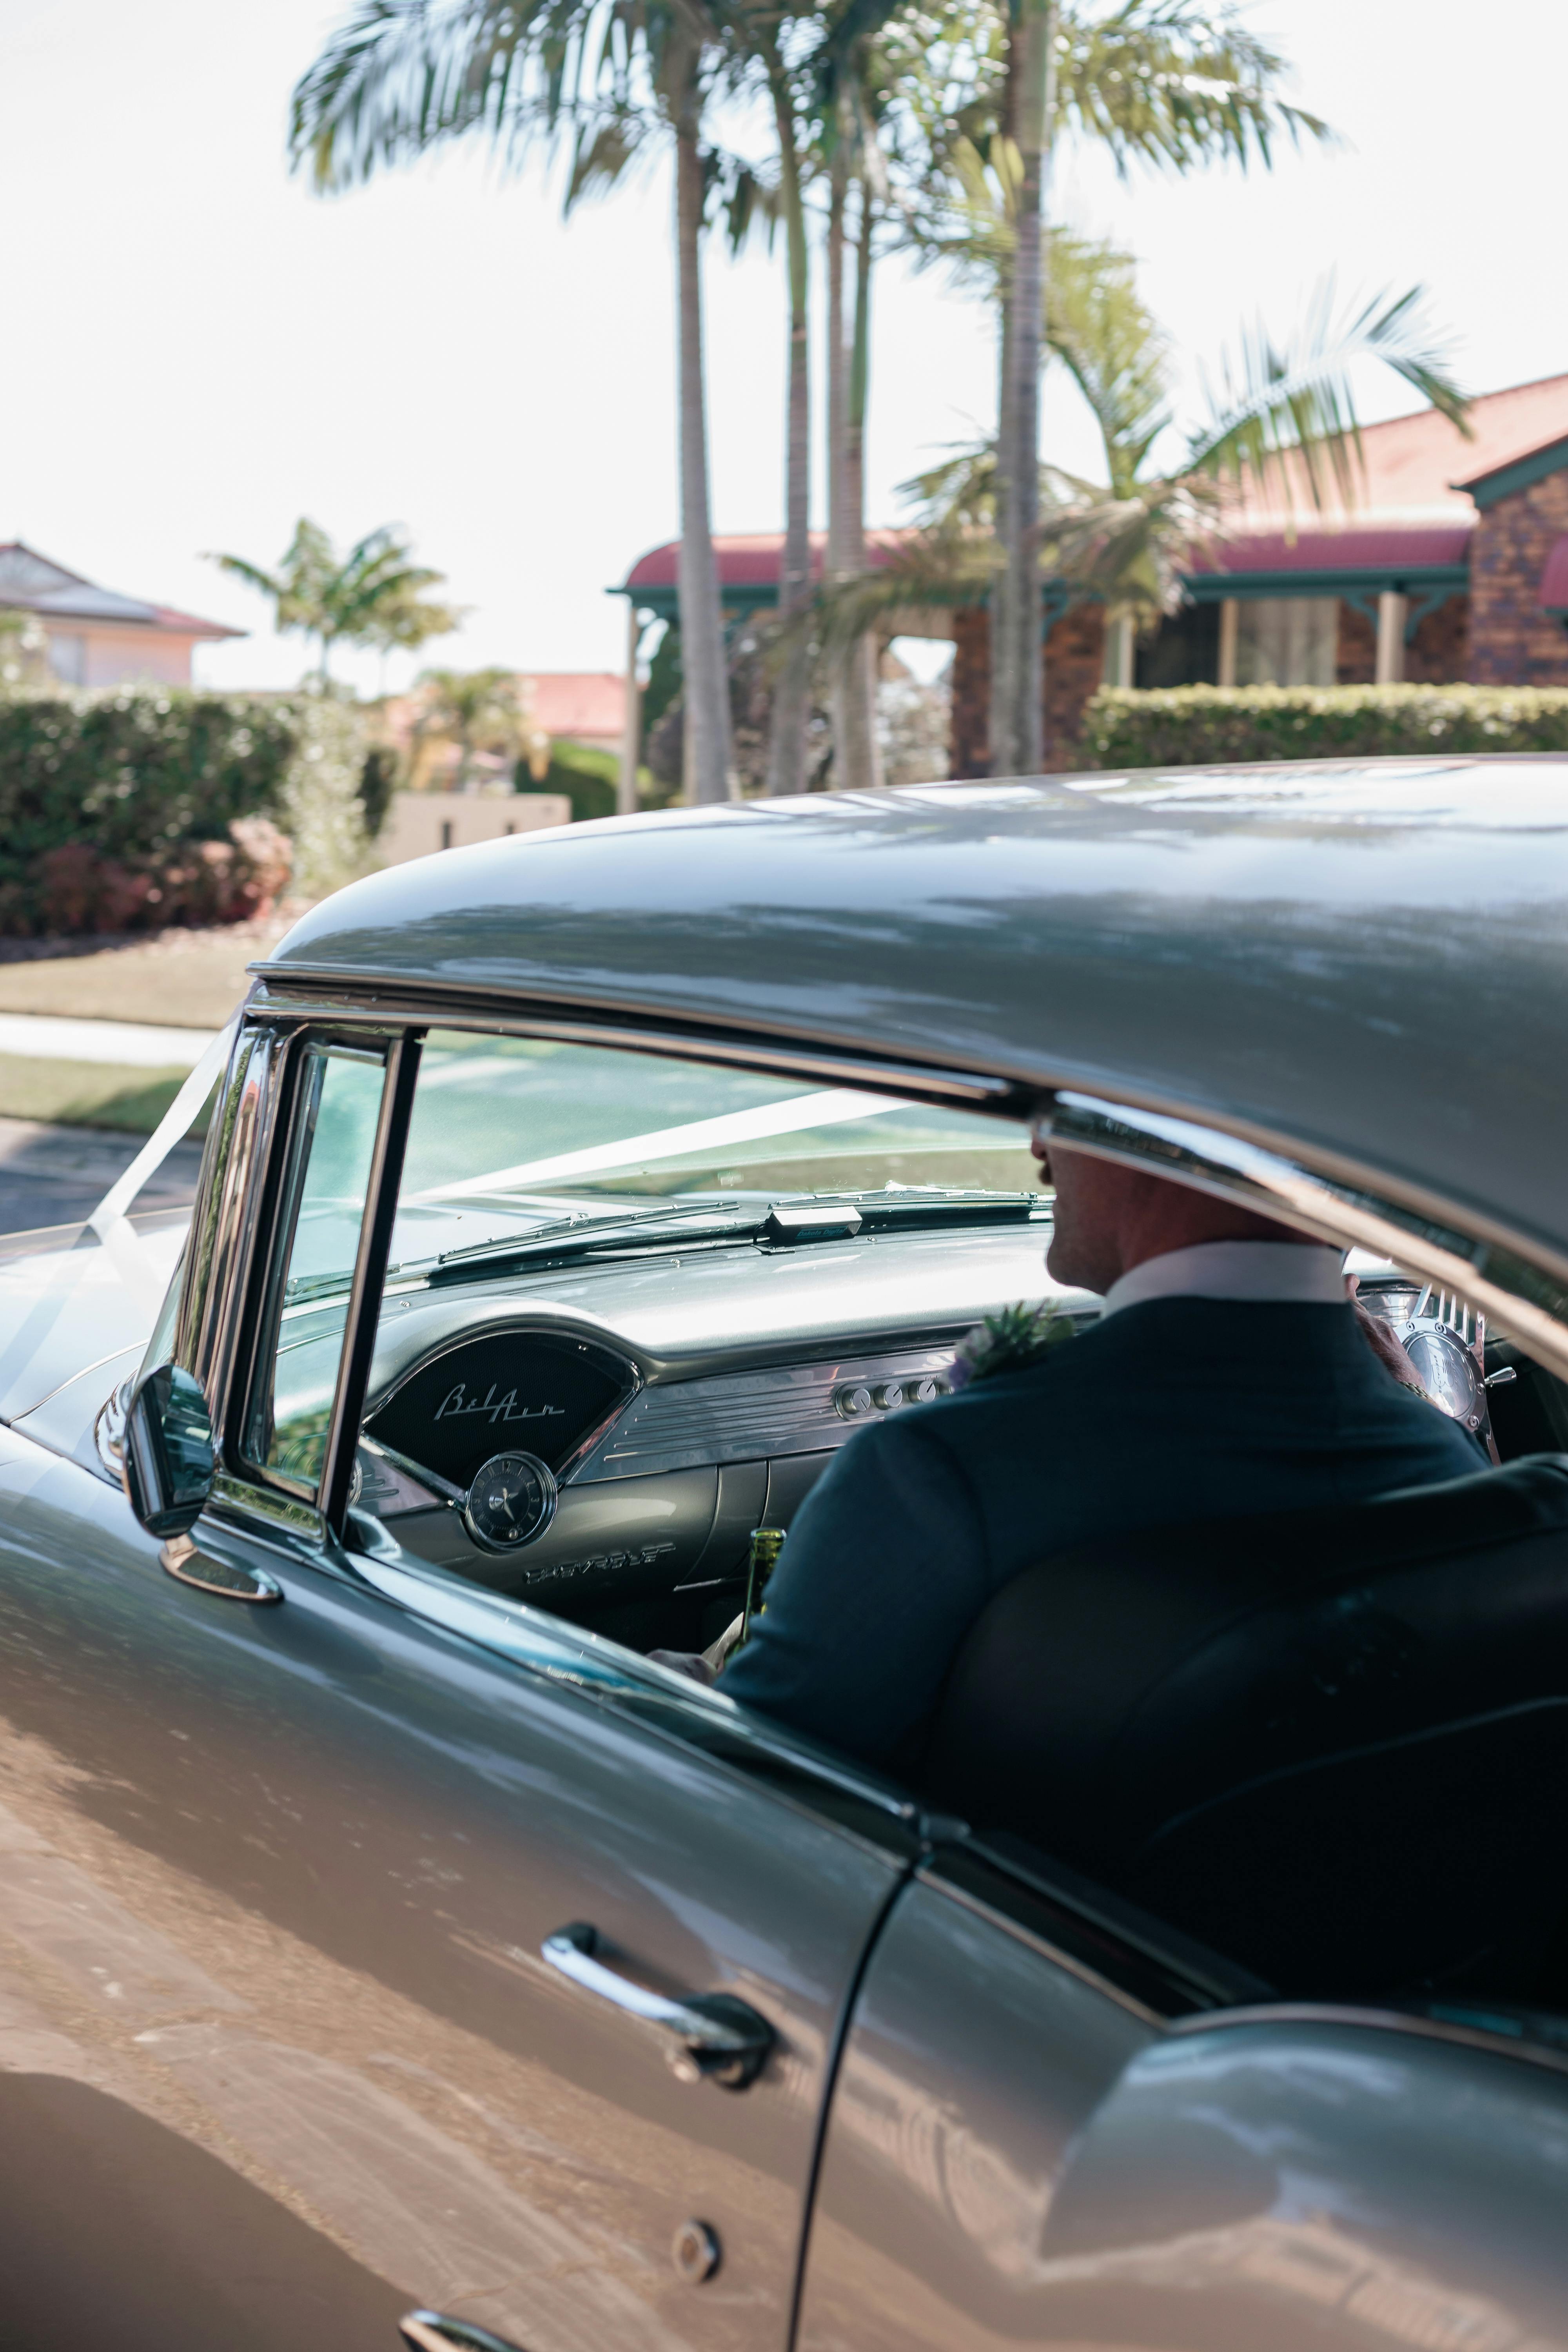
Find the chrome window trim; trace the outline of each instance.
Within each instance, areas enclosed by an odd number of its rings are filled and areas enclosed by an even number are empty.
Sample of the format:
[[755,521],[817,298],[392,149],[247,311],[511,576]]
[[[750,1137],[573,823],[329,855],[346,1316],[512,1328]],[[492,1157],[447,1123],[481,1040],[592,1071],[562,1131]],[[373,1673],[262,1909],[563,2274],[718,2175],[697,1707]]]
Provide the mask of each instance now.
[[174,1334],[174,1359],[199,1381],[213,1412],[215,1430],[222,1429],[259,1235],[257,1207],[276,1121],[278,1047],[272,1035],[240,1023],[216,1114],[209,1124],[182,1273],[182,1291]]
[[1056,1093],[1037,1118],[1037,1132],[1100,1158],[1171,1174],[1202,1192],[1234,1201],[1339,1245],[1362,1247],[1454,1293],[1561,1376],[1568,1379],[1568,1268],[1559,1268],[1553,1256],[1477,1216],[1472,1233],[1447,1221],[1458,1214],[1452,1205],[1436,1201],[1401,1202],[1351,1173],[1333,1175],[1241,1134],[1184,1118],[1064,1089]]
[[760,1032],[722,1033],[639,1017],[635,1007],[584,1008],[574,1014],[530,1004],[507,1005],[479,988],[452,1003],[444,989],[418,990],[312,974],[322,992],[293,992],[279,983],[295,978],[293,966],[280,973],[265,965],[252,965],[265,988],[247,1004],[247,1019],[269,1023],[319,1022],[433,1027],[596,1045],[809,1077],[1023,1118],[1040,1097],[1039,1082],[889,1060],[826,1042],[802,1044]]
[[1561,2074],[1568,2074],[1568,2048],[1559,2049],[1531,2038],[1523,2025],[1517,2035],[1371,2003],[1344,2003],[1283,2000],[1194,2013],[1168,2022],[1165,2031],[1170,2039],[1253,2025],[1304,2023],[1346,2026],[1445,2042],[1522,2061]]

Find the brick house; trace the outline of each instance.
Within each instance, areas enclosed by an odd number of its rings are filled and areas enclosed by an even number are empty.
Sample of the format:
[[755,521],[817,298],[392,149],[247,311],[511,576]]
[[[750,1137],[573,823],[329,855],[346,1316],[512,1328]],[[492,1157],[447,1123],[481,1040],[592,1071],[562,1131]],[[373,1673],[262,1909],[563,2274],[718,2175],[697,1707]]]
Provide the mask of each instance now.
[[[1317,514],[1303,497],[1294,520],[1254,499],[1234,509],[1223,538],[1191,561],[1180,608],[1141,643],[1120,625],[1108,629],[1098,604],[1073,601],[1064,583],[1047,583],[1044,707],[1047,768],[1070,767],[1085,704],[1102,681],[1145,688],[1196,683],[1319,685],[1395,682],[1568,686],[1568,374],[1479,397],[1471,405],[1469,438],[1431,409],[1363,428],[1362,491],[1353,510]],[[984,607],[894,615],[888,632],[952,639],[951,772],[955,777],[988,772],[989,635]],[[781,536],[772,534],[716,541],[725,612],[736,617],[775,602]],[[674,618],[677,542],[641,558],[620,590],[637,608]],[[869,560],[886,561],[900,534],[875,534]]]

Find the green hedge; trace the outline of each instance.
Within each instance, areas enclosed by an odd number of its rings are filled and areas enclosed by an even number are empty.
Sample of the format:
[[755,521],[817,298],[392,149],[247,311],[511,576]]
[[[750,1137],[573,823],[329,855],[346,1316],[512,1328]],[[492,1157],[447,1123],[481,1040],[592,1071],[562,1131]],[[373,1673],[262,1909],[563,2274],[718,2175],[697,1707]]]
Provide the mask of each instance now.
[[[542,780],[534,781],[526,762],[519,762],[515,776],[516,788],[521,792],[562,793],[570,798],[574,823],[616,814],[620,761],[619,753],[563,738],[553,740],[549,771]],[[661,804],[663,797],[645,766],[639,769],[639,799],[642,804]]]
[[111,689],[100,693],[26,689],[0,696],[0,931],[15,935],[101,928],[153,928],[174,921],[210,919],[225,887],[250,872],[262,818],[289,837],[294,889],[315,895],[346,878],[365,858],[369,838],[361,793],[366,756],[359,716],[353,707],[316,696],[224,696],[176,690]]
[[1080,738],[1080,760],[1085,768],[1121,769],[1368,756],[1568,751],[1568,689],[1413,685],[1322,688],[1262,687],[1240,688],[1197,687],[1145,691],[1101,688],[1087,708]]

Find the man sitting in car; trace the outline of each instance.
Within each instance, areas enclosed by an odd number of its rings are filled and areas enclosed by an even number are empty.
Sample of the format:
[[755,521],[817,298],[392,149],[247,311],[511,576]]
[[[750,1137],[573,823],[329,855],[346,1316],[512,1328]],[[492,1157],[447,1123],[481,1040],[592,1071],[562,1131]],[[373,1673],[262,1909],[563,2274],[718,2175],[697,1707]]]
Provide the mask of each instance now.
[[956,1395],[869,1425],[838,1454],[798,1513],[748,1643],[721,1675],[724,1693],[870,1763],[896,1769],[912,1764],[953,1657],[991,1596],[1026,1568],[1084,1543],[1155,1526],[1354,1502],[1380,1493],[1463,1476],[1483,1466],[1476,1440],[1424,1398],[1393,1335],[1352,1303],[1337,1250],[1163,1177],[1061,1147],[1036,1145],[1057,1195],[1047,1270],[1061,1283],[1103,1293],[1101,1318],[1068,1344],[1046,1347],[1022,1367],[977,1379]]

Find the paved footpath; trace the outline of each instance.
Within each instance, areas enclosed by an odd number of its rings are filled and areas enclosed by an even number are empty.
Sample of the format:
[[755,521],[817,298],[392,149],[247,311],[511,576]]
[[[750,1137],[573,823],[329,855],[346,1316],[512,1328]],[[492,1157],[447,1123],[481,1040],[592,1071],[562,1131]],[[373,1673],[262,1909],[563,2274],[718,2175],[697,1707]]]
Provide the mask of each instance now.
[[0,1054],[125,1067],[166,1069],[193,1067],[216,1031],[18,1013],[0,1013]]

